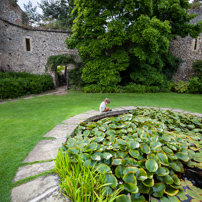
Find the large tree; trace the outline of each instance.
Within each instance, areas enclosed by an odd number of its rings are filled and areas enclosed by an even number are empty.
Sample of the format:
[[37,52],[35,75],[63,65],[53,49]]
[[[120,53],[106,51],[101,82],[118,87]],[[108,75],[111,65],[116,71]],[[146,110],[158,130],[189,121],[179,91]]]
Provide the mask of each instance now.
[[85,65],[82,75],[82,79],[89,84],[95,84],[99,86],[114,86],[121,82],[125,83],[132,81],[136,83],[157,86],[162,84],[164,79],[163,74],[170,71],[167,68],[173,71],[173,64],[176,59],[169,51],[169,41],[178,36],[186,37],[189,33],[193,37],[197,37],[201,31],[202,23],[200,22],[194,25],[189,23],[191,19],[196,18],[195,14],[190,15],[187,10],[190,6],[188,0],[109,0],[75,0],[75,7],[72,13],[75,20],[72,28],[73,34],[71,38],[66,40],[69,48],[77,48],[82,59]]
[[50,0],[41,0],[40,4],[39,2],[39,7],[41,8],[43,13],[42,18],[42,19],[47,20],[51,20],[49,21],[55,20],[59,21],[60,24],[62,29],[68,28],[72,27],[73,21],[73,19],[71,15],[70,15],[72,10],[74,7],[74,0],[54,0],[56,1]]

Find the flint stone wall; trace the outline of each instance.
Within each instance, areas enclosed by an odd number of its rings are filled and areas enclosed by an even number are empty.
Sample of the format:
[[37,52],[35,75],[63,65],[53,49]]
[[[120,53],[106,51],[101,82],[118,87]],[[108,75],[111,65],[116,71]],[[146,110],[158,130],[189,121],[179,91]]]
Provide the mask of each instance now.
[[18,5],[18,4],[13,1],[15,0],[1,0],[0,5],[0,17],[18,25],[28,24],[28,18],[24,12],[21,9]]
[[[7,21],[0,20],[0,69],[8,71],[24,71],[36,74],[41,74],[45,73],[45,66],[47,62],[48,57],[54,55],[68,54],[72,54],[78,56],[77,50],[68,50],[66,46],[65,39],[71,36],[71,32],[62,30],[43,30],[27,28],[16,26],[12,24]],[[30,43],[30,51],[26,51],[26,39],[28,39]],[[76,60],[79,60],[79,57],[76,57]]]
[[[193,62],[197,61],[198,60],[202,60],[202,54],[201,56],[202,48],[202,34],[200,34],[196,42],[196,39],[195,39],[190,36],[183,38],[179,36],[178,35],[177,39],[170,42],[170,50],[174,55],[183,60],[183,63],[182,63],[180,68],[173,77],[173,80],[176,82],[180,80],[184,81],[188,81],[194,74],[192,67]],[[194,10],[189,10],[189,14],[193,14],[195,13],[199,15],[190,22],[194,24],[195,24],[200,20],[202,20],[202,9],[192,9]]]

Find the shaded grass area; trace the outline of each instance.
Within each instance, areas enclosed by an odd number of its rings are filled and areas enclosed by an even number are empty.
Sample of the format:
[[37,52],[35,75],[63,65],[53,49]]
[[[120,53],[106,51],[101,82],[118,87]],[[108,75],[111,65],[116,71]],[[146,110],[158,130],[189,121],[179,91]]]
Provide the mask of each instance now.
[[34,99],[20,99],[17,101],[0,104],[0,202],[9,202],[12,186],[12,181],[18,168],[21,166],[23,161],[39,141],[42,140],[44,135],[58,124],[72,116],[91,110],[98,110],[100,104],[106,97],[110,98],[111,102],[108,106],[112,108],[123,106],[147,106],[166,107],[186,110],[188,111],[202,113],[202,95],[180,94],[173,93],[139,94],[87,94],[80,92],[70,92],[69,94],[57,96],[52,95],[32,98]]

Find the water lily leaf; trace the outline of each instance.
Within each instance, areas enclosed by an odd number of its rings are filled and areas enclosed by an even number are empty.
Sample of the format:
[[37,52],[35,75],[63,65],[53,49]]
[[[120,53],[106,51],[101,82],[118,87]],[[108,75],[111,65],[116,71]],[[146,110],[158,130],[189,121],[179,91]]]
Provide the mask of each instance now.
[[151,188],[147,186],[143,185],[145,184],[140,184],[140,186],[138,186],[140,190],[140,193],[147,194],[150,192]]
[[144,196],[139,194],[141,193],[139,192],[135,194],[131,194],[131,197],[132,201],[139,202],[145,202],[146,201]]
[[143,181],[147,179],[147,175],[146,171],[142,168],[140,168],[136,173],[136,178],[141,181]]
[[194,191],[187,189],[186,188],[186,192],[187,194],[195,199],[197,199],[201,201],[202,201],[202,196],[197,193]]
[[164,196],[161,198],[160,197],[160,201],[163,202],[173,202],[169,200],[169,199]]
[[117,139],[117,143],[121,145],[127,145],[127,142],[121,139]]
[[200,189],[192,185],[190,185],[189,188],[199,194],[202,195],[202,189]]
[[106,174],[105,177],[106,183],[110,183],[110,185],[113,189],[114,188],[116,187],[118,183],[116,177],[112,174]]
[[125,159],[129,158],[128,152],[121,151],[117,151],[115,154],[115,158],[120,158]]
[[165,191],[166,194],[170,196],[174,196],[178,194],[179,190],[178,189],[174,189],[174,188],[168,185],[167,184]]
[[135,184],[131,183],[124,183],[123,186],[124,184],[124,189],[129,192],[132,193],[137,193],[139,190],[137,186]]
[[165,187],[164,183],[155,183],[153,187],[152,186],[154,193],[152,194],[156,197],[162,197],[164,193],[166,187]]
[[108,186],[106,186],[103,188],[104,196],[111,195],[113,192],[113,190]]
[[168,184],[172,184],[174,180],[173,179],[170,175],[167,175],[162,177],[165,183]]
[[154,179],[147,179],[141,182],[143,183],[143,184],[148,187],[153,187],[154,183]]
[[169,144],[166,145],[171,149],[175,151],[177,151],[177,150],[176,146]]
[[155,160],[151,159],[150,159],[146,161],[145,165],[146,167],[149,172],[154,172],[158,169],[158,165]]
[[113,165],[121,165],[122,163],[122,159],[113,159]]
[[178,185],[180,185],[180,183],[181,185],[180,180],[177,176],[178,175],[176,175],[172,176],[173,179],[175,184]]
[[188,199],[184,191],[183,190],[179,190],[178,194],[176,195],[181,199],[179,200],[183,201]]
[[149,146],[146,144],[141,144],[140,148],[144,153],[149,154],[151,150]]
[[108,160],[108,159],[112,157],[112,154],[107,152],[103,153],[102,156],[103,158]]
[[97,143],[92,143],[90,144],[85,148],[85,152],[89,152],[93,151],[97,149]]
[[138,166],[138,162],[134,159],[132,158],[128,158],[127,160],[130,165],[134,166]]
[[116,178],[120,178],[124,176],[123,171],[125,168],[124,166],[120,165],[118,166],[117,166],[115,170],[115,175],[118,177]]
[[104,127],[98,127],[99,129],[100,130],[104,132],[106,131],[106,128]]
[[166,154],[169,159],[173,160],[177,160],[178,159],[174,154],[172,155]]
[[188,154],[185,154],[181,152],[178,152],[174,155],[181,160],[185,161],[186,163],[189,159]]
[[152,149],[157,148],[162,146],[163,145],[159,142],[152,142],[151,141],[150,146]]
[[169,200],[172,202],[180,202],[178,198],[175,196],[168,196]]
[[67,150],[73,154],[78,154],[79,152],[79,150],[75,148],[70,148]]
[[159,167],[157,171],[156,172],[157,175],[160,176],[165,176],[169,174],[169,172],[168,168],[164,167]]
[[158,136],[156,135],[150,138],[152,142],[157,142],[158,140]]
[[176,171],[181,172],[181,168],[174,162],[170,162],[169,165],[169,166],[175,170]]
[[157,155],[156,155],[160,161],[161,163],[162,164],[168,166],[169,165],[168,158],[165,154],[161,153],[157,153]]
[[129,149],[134,150],[132,149],[139,148],[140,146],[139,142],[134,141],[130,141],[129,144]]
[[97,137],[97,139],[96,137],[94,141],[97,142],[102,142],[104,139],[104,137]]
[[151,153],[147,155],[147,159],[154,159],[155,161],[158,160],[158,159],[155,154]]
[[85,130],[83,134],[85,136],[89,136],[90,134],[90,130]]
[[116,202],[131,202],[130,198],[126,195],[120,195],[116,200]]
[[103,174],[110,173],[112,173],[111,168],[105,164],[100,164],[97,169]]
[[99,161],[101,160],[101,156],[99,155],[94,154],[91,156],[92,160]]
[[90,154],[86,153],[83,153],[82,155],[82,159],[85,161],[91,158]]
[[135,173],[130,172],[128,173],[127,174],[123,176],[123,180],[127,183],[132,183],[136,185],[137,185],[137,180],[134,174]]
[[132,173],[136,173],[139,169],[136,167],[129,166],[131,167],[126,167],[123,171],[124,176],[125,175],[130,172]]
[[158,202],[158,200],[152,198],[151,201],[152,202]]
[[138,159],[140,155],[138,150],[129,150],[129,154],[133,157]]
[[166,146],[163,146],[163,149],[165,153],[172,155],[174,154],[172,150]]

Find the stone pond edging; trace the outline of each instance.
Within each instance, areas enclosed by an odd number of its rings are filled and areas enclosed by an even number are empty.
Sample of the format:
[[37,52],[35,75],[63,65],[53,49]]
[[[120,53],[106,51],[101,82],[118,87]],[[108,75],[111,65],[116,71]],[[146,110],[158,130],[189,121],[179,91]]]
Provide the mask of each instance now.
[[[115,108],[110,112],[100,114],[99,111],[91,110],[74,116],[69,118],[56,126],[44,136],[46,139],[40,141],[24,160],[23,163],[31,163],[31,164],[20,167],[17,172],[15,178],[14,176],[13,182],[17,182],[25,179],[32,176],[38,175],[49,170],[54,169],[54,160],[57,155],[58,150],[67,139],[67,134],[71,135],[81,122],[96,121],[100,119],[112,116],[117,116],[121,114],[126,113],[131,110],[134,110],[138,108],[154,108],[164,110],[170,110],[174,112],[189,114],[202,118],[202,114],[198,113],[191,113],[191,112],[178,109],[166,108],[151,107],[141,106],[136,107],[132,106],[121,107]],[[47,175],[37,177],[32,180],[15,187],[12,189],[11,198],[11,202],[70,202],[70,200],[63,196],[60,191],[59,182],[60,180],[57,174],[52,173]]]

